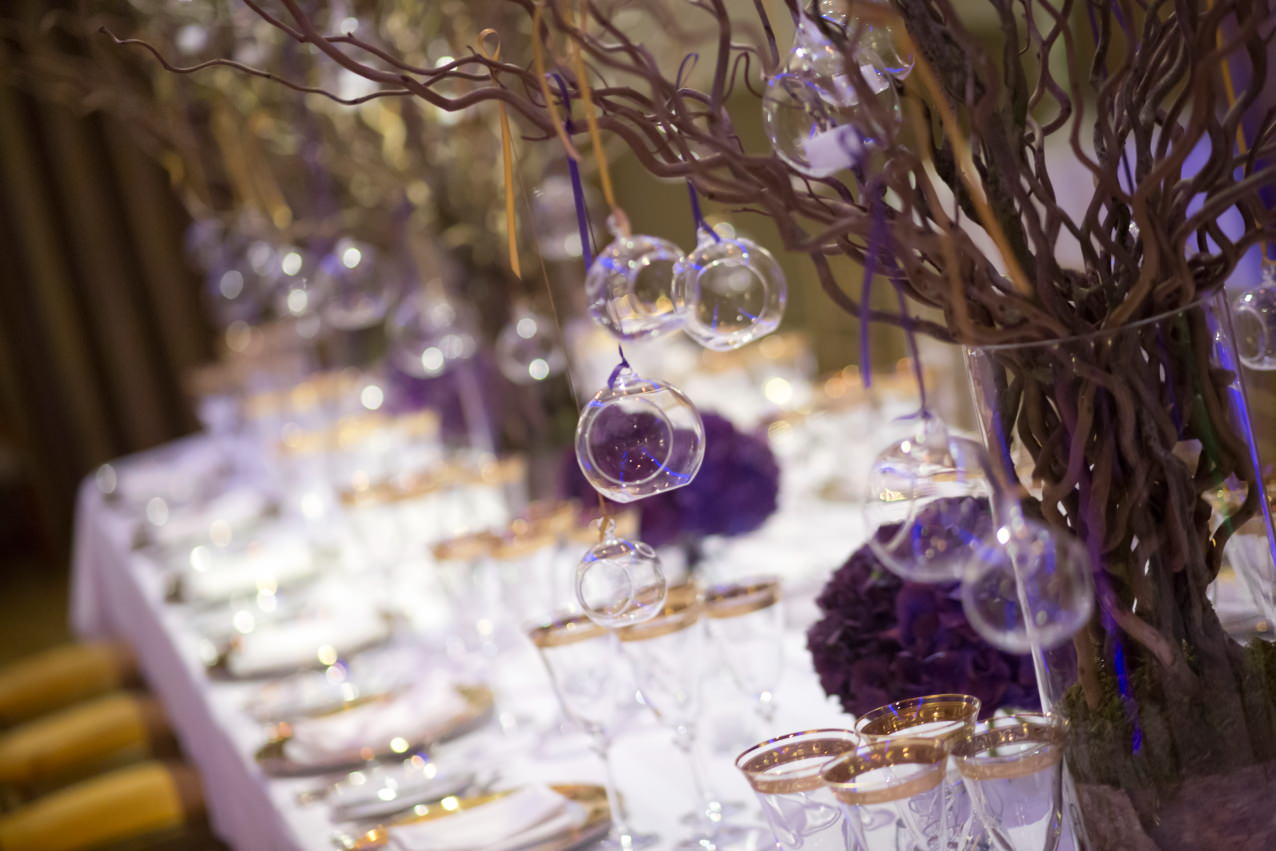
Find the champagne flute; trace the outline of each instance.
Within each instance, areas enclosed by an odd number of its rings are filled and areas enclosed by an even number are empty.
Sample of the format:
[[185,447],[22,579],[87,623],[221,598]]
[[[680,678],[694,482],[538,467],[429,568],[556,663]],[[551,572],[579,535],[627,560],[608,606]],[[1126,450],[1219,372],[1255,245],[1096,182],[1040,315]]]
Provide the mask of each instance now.
[[663,611],[650,620],[617,630],[624,656],[630,661],[642,700],[672,732],[674,744],[687,760],[696,802],[689,820],[697,832],[676,847],[691,849],[714,849],[743,839],[745,831],[723,824],[723,806],[709,792],[696,751],[706,637],[702,618],[703,604],[693,585],[680,588],[671,588]]
[[588,735],[592,747],[605,768],[605,784],[612,821],[611,831],[600,847],[625,851],[650,847],[660,840],[655,834],[635,834],[630,828],[617,792],[609,750],[618,710],[617,695],[625,687],[618,680],[616,639],[583,615],[571,615],[530,630],[529,635],[548,673],[562,710]]
[[770,735],[776,709],[774,694],[783,669],[783,610],[780,602],[780,580],[773,576],[758,576],[737,582],[713,585],[704,594],[708,629],[737,688],[753,701],[753,708],[764,726],[763,735]]

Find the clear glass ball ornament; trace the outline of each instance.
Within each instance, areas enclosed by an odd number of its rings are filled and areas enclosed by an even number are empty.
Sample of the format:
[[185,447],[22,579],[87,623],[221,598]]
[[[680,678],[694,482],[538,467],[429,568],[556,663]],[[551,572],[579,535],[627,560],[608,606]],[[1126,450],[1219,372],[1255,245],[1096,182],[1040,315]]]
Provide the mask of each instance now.
[[418,378],[431,378],[440,376],[456,363],[473,357],[478,348],[472,317],[467,309],[439,292],[426,289],[418,289],[404,298],[385,320],[389,341],[389,356],[394,365],[403,372]]
[[581,238],[576,216],[575,199],[571,179],[561,174],[549,175],[533,192],[532,203],[532,225],[541,255],[547,260],[556,261],[576,259],[582,256]]
[[697,248],[681,260],[675,267],[676,289],[679,299],[687,305],[683,328],[686,334],[705,348],[721,351],[739,348],[774,331],[780,324],[787,300],[787,282],[782,270],[770,252],[750,239],[720,237],[702,227]]
[[216,249],[207,251],[205,270],[205,293],[214,320],[222,327],[228,327],[234,323],[256,324],[263,318],[272,282],[272,261],[275,255],[275,247],[265,240],[248,238],[228,233]]
[[674,281],[674,266],[684,255],[677,245],[658,237],[626,234],[609,218],[608,225],[615,238],[595,258],[586,275],[585,286],[589,315],[600,325],[622,340],[650,339],[677,330],[682,325],[685,306],[676,295]]
[[566,365],[566,358],[553,331],[553,326],[547,319],[526,307],[515,310],[509,321],[499,334],[495,343],[495,356],[498,367],[509,380],[517,384],[530,384],[543,381],[562,372]]
[[701,415],[685,394],[672,385],[643,378],[623,364],[613,374],[608,386],[595,395],[585,407],[578,422],[575,445],[577,460],[584,475],[595,489],[613,501],[627,503],[687,485],[693,480],[703,462],[705,433]]
[[1095,603],[1091,561],[1083,544],[1070,534],[1056,531],[1037,521],[1024,518],[1016,508],[1010,521],[998,529],[995,538],[984,545],[969,564],[961,590],[964,613],[974,629],[989,643],[1008,653],[1026,653],[1037,647],[1047,650],[1068,640],[1089,621]]
[[667,596],[668,585],[659,557],[647,543],[616,537],[614,520],[604,519],[605,529],[602,541],[589,549],[578,563],[575,579],[575,596],[584,614],[594,623],[607,628],[618,628],[649,620],[662,610]]
[[298,319],[317,315],[320,307],[320,291],[316,282],[318,262],[312,253],[296,245],[285,245],[276,249],[270,260],[268,275],[272,301],[277,314],[282,317]]
[[[899,119],[899,98],[881,59],[868,48],[860,46],[854,58],[864,85],[859,90],[851,80],[842,51],[830,41],[810,18],[801,18],[789,58],[779,72],[768,79],[763,98],[763,126],[775,153],[799,173],[822,178],[863,162],[870,149],[881,143],[893,130]],[[892,126],[883,126],[882,119],[862,104],[860,91],[873,96],[879,111]]]
[[1232,308],[1237,355],[1245,366],[1257,370],[1276,370],[1276,263],[1264,263],[1262,282],[1259,287],[1242,292],[1232,301]]
[[928,582],[961,580],[968,563],[992,536],[993,524],[988,507],[995,492],[988,477],[986,456],[982,447],[973,441],[950,435],[942,419],[925,412],[916,416],[911,435],[888,446],[877,457],[868,471],[863,515],[870,534],[869,545],[885,567],[906,580]]
[[869,50],[880,59],[883,70],[898,80],[904,80],[915,67],[915,55],[910,51],[901,48],[901,41],[896,35],[894,25],[888,24],[883,25],[871,24],[856,17],[849,12],[850,0],[820,0],[817,13],[827,21],[835,25],[850,38],[858,38],[858,45]]
[[339,238],[332,249],[320,261],[316,274],[315,285],[319,293],[324,320],[331,326],[340,330],[352,331],[368,328],[383,320],[390,306],[398,295],[399,283],[396,275],[388,274],[383,264],[378,265],[378,252],[369,245],[347,237]]

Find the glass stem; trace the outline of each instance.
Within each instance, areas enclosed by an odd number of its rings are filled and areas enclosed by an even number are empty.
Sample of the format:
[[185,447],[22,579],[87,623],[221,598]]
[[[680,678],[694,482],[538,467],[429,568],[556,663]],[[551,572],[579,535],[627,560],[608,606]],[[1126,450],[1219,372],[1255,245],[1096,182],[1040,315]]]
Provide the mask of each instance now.
[[699,816],[707,832],[711,834],[716,821],[713,817],[714,813],[720,809],[720,804],[711,796],[695,751],[696,732],[693,726],[679,724],[674,731],[674,744],[686,757],[689,767]]
[[613,826],[612,833],[615,839],[625,848],[630,847],[632,835],[625,810],[619,795],[610,754],[609,741],[605,735],[595,735],[591,737],[592,748],[603,764],[605,777],[604,786]]

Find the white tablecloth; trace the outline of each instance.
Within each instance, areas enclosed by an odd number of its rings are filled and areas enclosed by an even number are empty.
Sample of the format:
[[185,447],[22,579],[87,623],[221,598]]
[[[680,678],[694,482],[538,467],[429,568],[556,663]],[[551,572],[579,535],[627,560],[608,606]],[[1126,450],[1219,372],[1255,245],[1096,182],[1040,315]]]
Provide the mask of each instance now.
[[[256,686],[209,680],[200,655],[201,642],[184,607],[164,602],[163,579],[156,565],[131,547],[137,518],[105,502],[91,480],[81,488],[77,508],[71,600],[72,626],[80,636],[121,638],[135,649],[148,685],[164,703],[183,748],[203,779],[211,822],[218,835],[236,849],[317,851],[332,847],[333,830],[351,828],[332,823],[323,804],[299,805],[297,792],[318,785],[315,779],[269,779],[252,758],[266,737],[266,729],[247,714],[243,705]],[[638,709],[612,751],[618,783],[634,828],[660,834],[664,848],[687,836],[677,819],[687,811],[692,797],[688,772],[668,733]],[[763,568],[797,577],[808,592],[817,587],[819,575],[835,567],[855,545],[838,541],[818,546],[800,534],[812,522],[808,508],[795,508],[781,514],[760,533],[722,556],[723,570],[751,573]],[[800,632],[813,615],[809,595],[789,600],[791,630],[786,640],[786,672],[777,693],[778,718],[768,735],[818,727],[846,727],[853,721],[819,690]],[[554,746],[542,747],[542,737],[516,734],[501,742],[499,731],[478,733],[495,742],[502,786],[529,780],[545,782],[602,782],[603,771],[578,735],[561,739]],[[732,764],[735,755],[762,731],[745,732],[728,742],[713,741],[748,719],[746,703],[719,674],[707,681],[703,734],[710,781],[723,798],[753,803],[751,794]],[[497,697],[515,695],[506,705],[545,724],[556,715],[556,705],[547,679],[529,643],[511,650],[500,667]],[[845,516],[834,528],[855,538],[856,519]],[[188,441],[190,452],[201,447],[202,437]],[[769,837],[760,832],[761,847],[769,846]],[[471,746],[463,740],[454,746],[462,750]],[[761,825],[755,814],[745,820]]]

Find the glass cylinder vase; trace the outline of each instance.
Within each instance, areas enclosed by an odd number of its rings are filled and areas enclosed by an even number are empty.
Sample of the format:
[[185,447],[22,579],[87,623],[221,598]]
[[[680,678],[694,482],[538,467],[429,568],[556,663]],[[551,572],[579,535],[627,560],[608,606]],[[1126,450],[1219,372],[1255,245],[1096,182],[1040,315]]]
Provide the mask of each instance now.
[[1078,538],[1089,552],[1095,579],[1094,615],[1071,642],[1045,653],[1038,670],[1044,705],[1068,719],[1067,763],[1077,790],[1077,805],[1093,849],[1229,849],[1276,847],[1276,818],[1269,803],[1276,794],[1276,645],[1262,639],[1272,616],[1273,554],[1276,543],[1243,381],[1235,354],[1226,302],[1212,297],[1183,308],[1107,331],[1047,342],[970,348],[967,353],[984,439],[1027,513]]

